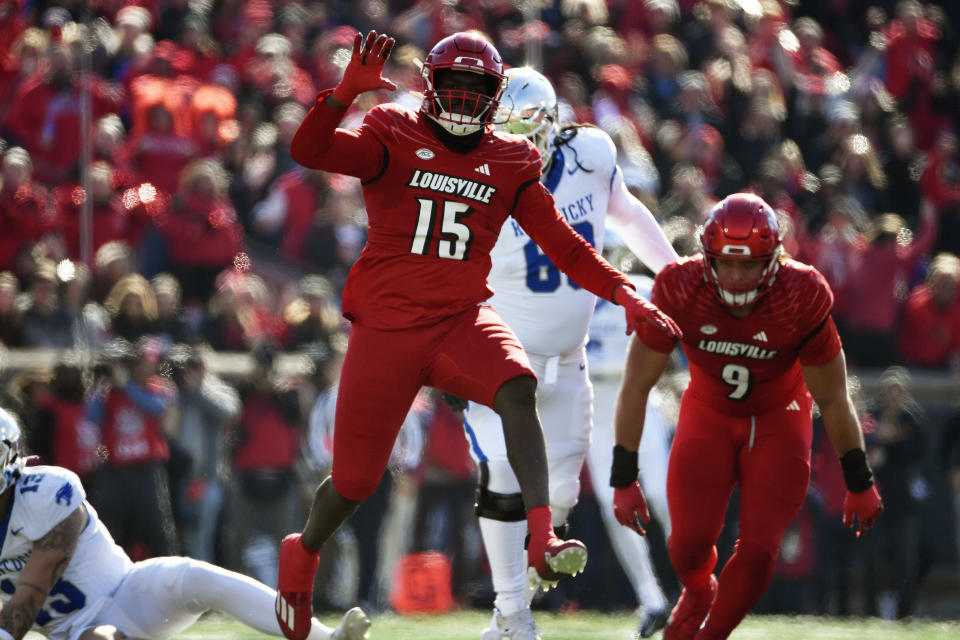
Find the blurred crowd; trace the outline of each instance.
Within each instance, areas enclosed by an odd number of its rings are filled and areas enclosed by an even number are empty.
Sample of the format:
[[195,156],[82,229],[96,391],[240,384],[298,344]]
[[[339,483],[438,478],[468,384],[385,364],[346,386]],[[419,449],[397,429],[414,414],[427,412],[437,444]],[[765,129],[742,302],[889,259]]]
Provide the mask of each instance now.
[[[753,190],[777,209],[788,253],[821,269],[836,292],[835,316],[852,368],[899,366],[960,375],[960,33],[960,3],[900,0],[365,0],[358,2],[291,0],[0,1],[0,348],[61,348],[71,350],[52,370],[25,371],[4,381],[3,403],[21,414],[33,453],[81,473],[114,535],[142,556],[179,550],[239,567],[271,584],[278,538],[302,523],[303,492],[325,468],[322,404],[329,395],[349,328],[339,314],[339,295],[365,240],[365,212],[357,180],[303,169],[290,159],[289,141],[319,91],[338,82],[357,31],[378,30],[398,39],[385,74],[401,87],[394,94],[363,94],[344,122],[356,126],[368,108],[384,100],[419,107],[418,62],[437,40],[458,30],[479,29],[496,44],[508,65],[535,64],[554,80],[562,119],[596,124],[613,136],[628,187],[650,207],[681,254],[696,252],[696,231],[714,202],[734,191]],[[458,585],[476,584],[483,551],[468,524],[472,472],[455,416],[427,392],[415,408],[413,435],[401,441],[381,504],[393,504],[419,486],[418,507],[357,514],[371,519],[353,532],[375,533],[385,515],[417,522],[413,547],[456,544],[465,563],[452,567]],[[370,544],[337,537],[366,569],[354,592],[382,606],[388,579],[364,553]],[[208,351],[249,353],[254,367],[221,381],[204,364]],[[960,497],[960,433],[949,442],[943,462]],[[302,354],[304,365],[296,376],[281,375],[275,364],[287,352]],[[900,464],[917,449],[892,445],[888,459]],[[900,427],[884,432],[896,444],[914,432]],[[131,516],[130,504],[152,512]],[[166,496],[143,503],[136,495]]]

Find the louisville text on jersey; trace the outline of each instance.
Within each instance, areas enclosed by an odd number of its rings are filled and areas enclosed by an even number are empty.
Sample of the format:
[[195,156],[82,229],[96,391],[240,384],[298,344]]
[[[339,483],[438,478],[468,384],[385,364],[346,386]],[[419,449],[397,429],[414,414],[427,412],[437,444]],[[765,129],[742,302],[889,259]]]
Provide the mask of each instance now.
[[761,360],[766,360],[773,359],[778,354],[778,350],[765,349],[752,344],[729,341],[700,339],[697,345],[697,349],[710,353],[715,353],[735,357],[740,357]]
[[415,169],[408,183],[410,187],[425,189],[439,193],[455,195],[486,204],[490,203],[492,197],[496,192],[496,188],[476,181],[460,177]]

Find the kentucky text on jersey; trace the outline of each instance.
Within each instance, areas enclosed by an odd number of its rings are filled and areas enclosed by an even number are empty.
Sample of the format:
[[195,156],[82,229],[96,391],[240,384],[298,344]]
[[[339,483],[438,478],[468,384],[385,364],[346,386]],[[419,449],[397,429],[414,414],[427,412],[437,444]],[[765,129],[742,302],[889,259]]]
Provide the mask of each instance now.
[[593,209],[593,194],[589,193],[570,204],[558,207],[566,220],[571,223],[587,216]]
[[767,360],[772,359],[778,354],[778,350],[770,350],[761,348],[755,345],[737,342],[717,340],[711,340],[701,339],[697,345],[697,349],[711,353],[717,353],[735,357],[741,357],[762,360]]
[[4,575],[10,572],[17,573],[22,571],[30,555],[30,551],[14,557],[4,558],[0,559],[0,575]]
[[490,203],[492,196],[497,192],[495,187],[464,178],[415,169],[408,185],[412,187],[426,189],[440,193],[451,194],[486,204]]

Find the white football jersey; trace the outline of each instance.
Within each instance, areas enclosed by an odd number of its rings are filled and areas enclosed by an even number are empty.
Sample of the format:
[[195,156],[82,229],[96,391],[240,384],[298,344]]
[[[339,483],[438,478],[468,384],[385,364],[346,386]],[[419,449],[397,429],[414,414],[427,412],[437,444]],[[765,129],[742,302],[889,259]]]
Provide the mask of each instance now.
[[40,539],[82,504],[86,510],[87,518],[73,556],[60,580],[55,584],[38,615],[33,628],[47,635],[68,624],[77,616],[86,613],[89,607],[101,605],[104,598],[113,594],[132,564],[125,552],[116,544],[90,504],[85,501],[85,493],[78,477],[67,469],[51,466],[26,467],[12,489],[11,498],[2,521],[3,540],[0,552],[0,599],[6,603],[14,593],[20,574],[27,562],[36,540]]
[[[610,378],[619,379],[623,372],[628,345],[631,338],[625,332],[622,309],[609,301],[598,299],[588,331],[589,340],[586,349],[591,379]],[[638,294],[649,299],[653,284],[653,279],[646,276],[628,275]]]
[[[577,285],[562,273],[512,218],[502,228],[497,243],[491,252],[492,268],[487,279],[495,294],[488,301],[517,335],[528,352],[544,355],[558,355],[567,353],[583,345],[596,296]],[[616,171],[616,149],[610,137],[598,127],[580,127],[569,142],[556,146],[551,165],[542,181],[553,194],[557,207],[568,223],[598,251],[602,252],[607,210]]]

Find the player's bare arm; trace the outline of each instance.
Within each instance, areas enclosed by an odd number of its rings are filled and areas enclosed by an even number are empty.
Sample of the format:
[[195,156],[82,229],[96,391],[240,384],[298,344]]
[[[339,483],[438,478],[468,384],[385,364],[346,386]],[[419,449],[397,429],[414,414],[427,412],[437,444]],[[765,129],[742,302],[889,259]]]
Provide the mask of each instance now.
[[842,349],[835,357],[823,365],[803,367],[803,373],[808,389],[820,408],[827,434],[840,459],[848,492],[845,498],[843,522],[848,528],[856,525],[858,537],[869,529],[883,511],[883,504],[864,453],[864,442],[859,421],[847,388],[845,357]]
[[636,452],[642,437],[647,402],[649,394],[659,379],[666,367],[670,354],[657,351],[649,347],[635,335],[630,342],[622,381],[618,396],[615,417],[615,443],[632,452]]
[[638,481],[638,450],[642,435],[649,393],[662,374],[669,358],[669,352],[664,353],[653,350],[635,335],[628,350],[627,360],[615,411],[615,443],[609,483],[614,489],[614,516],[621,525],[631,528],[642,536],[646,533],[642,523],[649,522],[650,517],[645,498]]
[[0,612],[0,627],[18,640],[24,637],[31,627],[50,591],[64,573],[73,555],[86,519],[85,508],[81,505],[62,521],[56,525],[44,536],[35,542],[30,555],[17,583],[15,592]]
[[833,359],[822,365],[816,366],[803,366],[803,373],[807,386],[820,409],[828,435],[839,457],[853,449],[865,447],[857,415],[847,389],[847,377],[844,353],[840,351]]

